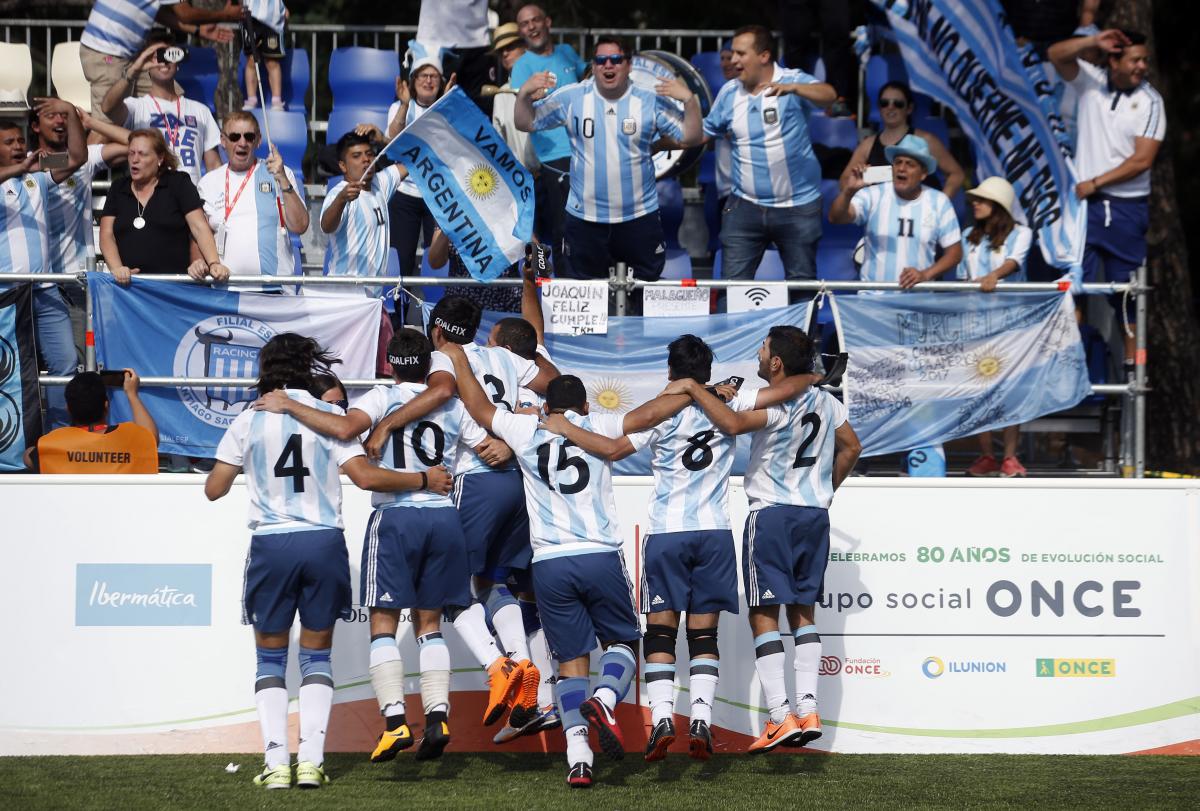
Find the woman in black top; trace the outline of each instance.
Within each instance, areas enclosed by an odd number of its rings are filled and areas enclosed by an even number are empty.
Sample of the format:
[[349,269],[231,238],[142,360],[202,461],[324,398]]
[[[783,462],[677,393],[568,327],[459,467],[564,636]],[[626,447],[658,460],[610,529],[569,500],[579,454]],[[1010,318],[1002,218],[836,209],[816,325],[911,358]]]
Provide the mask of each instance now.
[[[896,145],[904,136],[913,134],[928,142],[931,155],[937,160],[938,167],[945,177],[945,184],[942,190],[948,197],[952,197],[962,188],[965,177],[964,170],[937,136],[927,131],[914,128],[911,124],[911,117],[914,107],[914,98],[908,86],[900,82],[889,82],[881,88],[878,103],[880,114],[884,127],[879,134],[868,136],[859,143],[842,174],[842,184],[846,182],[853,167],[865,164],[871,166],[890,166],[884,151],[886,147]],[[925,182],[931,186],[937,183],[931,174]]]
[[[106,263],[118,283],[128,285],[132,274],[178,274],[185,271],[197,281],[209,276],[216,281],[226,281],[230,270],[220,263],[213,234],[204,214],[202,201],[187,174],[175,170],[179,162],[157,129],[140,129],[130,134],[128,155],[129,177],[114,181],[107,197],[100,222],[100,247]],[[189,263],[192,239],[197,246],[201,258]]]

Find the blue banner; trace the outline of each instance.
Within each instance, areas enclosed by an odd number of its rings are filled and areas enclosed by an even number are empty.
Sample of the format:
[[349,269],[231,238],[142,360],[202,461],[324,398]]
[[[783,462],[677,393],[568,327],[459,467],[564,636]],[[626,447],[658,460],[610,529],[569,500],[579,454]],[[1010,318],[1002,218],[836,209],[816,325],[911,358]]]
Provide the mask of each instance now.
[[27,447],[35,445],[42,428],[40,394],[34,334],[32,284],[22,284],[0,293],[0,471],[18,471],[26,469],[23,456]]
[[913,89],[932,97],[953,110],[977,154],[977,177],[1005,176],[1014,187],[1024,219],[1037,232],[1044,258],[1050,265],[1067,270],[1075,281],[1080,280],[1087,205],[1075,197],[1075,174],[1065,128],[1057,109],[1054,88],[1049,82],[1036,80],[1030,55],[1019,52],[998,0],[871,0],[885,13],[900,48]]
[[833,297],[834,316],[849,360],[843,386],[851,423],[863,443],[864,455],[879,455],[917,448],[1020,423],[1075,406],[1090,393],[1084,350],[1080,341],[1071,294],[997,294],[970,297],[920,293],[898,295],[866,295]]

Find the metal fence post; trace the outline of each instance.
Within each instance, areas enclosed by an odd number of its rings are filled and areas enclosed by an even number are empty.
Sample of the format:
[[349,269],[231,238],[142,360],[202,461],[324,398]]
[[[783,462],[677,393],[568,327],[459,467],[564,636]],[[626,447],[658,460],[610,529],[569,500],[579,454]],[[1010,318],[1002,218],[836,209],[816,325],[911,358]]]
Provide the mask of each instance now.
[[[85,371],[97,371],[97,365],[93,317],[93,301],[85,272],[80,278],[83,288],[85,307],[85,330],[84,343]],[[89,269],[94,270],[95,261],[93,257],[89,261]]]
[[625,262],[617,262],[615,268],[615,276],[614,280],[615,290],[615,315],[621,317],[626,315],[628,291],[626,284],[628,276],[628,268]]
[[1147,268],[1144,262],[1136,271],[1135,306],[1136,315],[1135,336],[1134,402],[1134,478],[1141,478],[1145,477],[1146,439],[1147,319],[1148,303]]

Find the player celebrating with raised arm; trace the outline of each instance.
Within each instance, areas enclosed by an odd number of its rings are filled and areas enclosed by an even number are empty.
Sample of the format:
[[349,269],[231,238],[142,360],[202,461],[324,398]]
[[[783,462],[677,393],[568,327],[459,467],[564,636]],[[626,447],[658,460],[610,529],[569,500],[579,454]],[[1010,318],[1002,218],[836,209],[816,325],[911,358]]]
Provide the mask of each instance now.
[[[457,371],[460,396],[473,418],[511,446],[526,480],[525,494],[533,552],[532,570],[539,610],[552,655],[560,663],[556,697],[567,742],[568,784],[575,788],[591,786],[593,754],[588,739],[588,722],[596,727],[602,749],[616,759],[624,756],[624,744],[614,711],[628,690],[636,673],[640,631],[615,521],[610,461],[586,453],[570,453],[574,443],[541,427],[535,414],[515,414],[493,404],[473,376],[463,347],[452,345],[445,348]],[[578,377],[566,375],[553,379],[546,388],[545,412],[567,414],[569,420],[601,435],[615,438],[622,435],[621,415],[588,415],[587,392]],[[605,649],[599,664],[601,675],[591,697],[587,699],[589,655],[598,642]]]
[[[212,501],[227,495],[237,474],[245,469],[250,501],[249,525],[253,533],[247,557],[243,595],[243,623],[254,625],[258,667],[254,689],[265,752],[265,768],[253,782],[269,789],[289,789],[292,777],[287,744],[288,696],[285,679],[290,631],[297,610],[301,621],[299,663],[302,679],[299,692],[300,734],[296,781],[299,787],[316,788],[329,781],[323,769],[325,736],[333,697],[331,650],[335,621],[351,616],[352,600],[349,565],[343,530],[339,468],[361,489],[383,492],[423,489],[445,496],[452,482],[445,468],[435,467],[421,473],[400,473],[369,465],[358,442],[329,439],[312,431],[290,416],[248,409],[236,418],[218,445],[216,463],[205,484],[205,495]],[[332,359],[313,339],[285,332],[270,339],[260,352],[258,391],[264,395],[277,390],[310,407],[340,413],[339,407],[321,402],[312,393],[315,373],[327,372]]]
[[[829,545],[828,508],[835,490],[852,470],[862,448],[848,420],[845,406],[823,389],[811,388],[794,400],[764,409],[754,409],[757,392],[740,392],[731,409],[691,378],[674,382],[665,391],[690,395],[720,430],[732,435],[753,432],[749,463],[744,480],[750,508],[743,539],[743,579],[755,644],[756,666],[770,716],[762,735],[749,748],[749,752],[766,752],[781,744],[805,745],[821,735],[816,696],[821,644],[815,621],[815,605],[823,580]],[[758,353],[759,377],[773,384],[812,371],[814,345],[803,331],[793,326],[773,326]],[[785,654],[779,631],[779,608],[783,604],[795,641],[795,714],[787,699],[784,674]]]

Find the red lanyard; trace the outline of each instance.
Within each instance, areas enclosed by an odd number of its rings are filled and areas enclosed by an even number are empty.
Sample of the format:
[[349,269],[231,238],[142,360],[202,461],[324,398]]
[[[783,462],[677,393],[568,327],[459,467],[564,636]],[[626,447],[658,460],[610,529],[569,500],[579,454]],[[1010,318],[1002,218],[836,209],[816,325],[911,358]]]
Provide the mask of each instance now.
[[252,178],[256,169],[257,161],[256,159],[247,172],[230,203],[229,179],[230,173],[228,165],[226,165],[225,180],[225,196],[224,200],[225,210],[225,221],[227,222],[232,212],[236,206],[245,187]]
[[173,127],[168,119],[167,115],[163,111],[156,98],[151,95],[150,97],[163,120],[163,125],[167,139],[172,148],[177,148],[179,144],[179,134],[182,124],[181,100],[178,96],[176,99],[176,108],[177,112],[176,123]]

